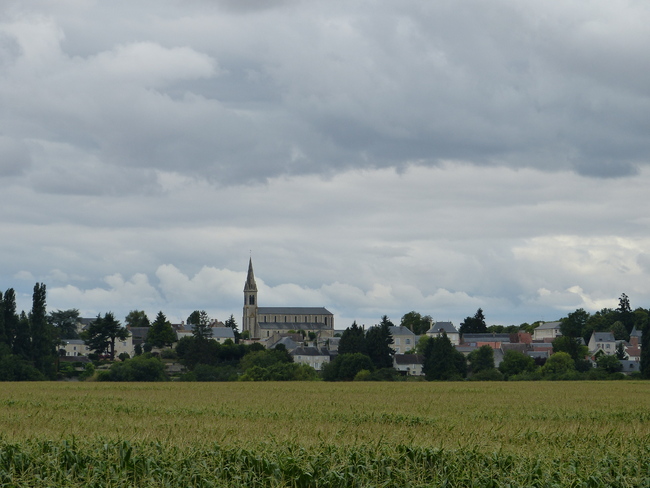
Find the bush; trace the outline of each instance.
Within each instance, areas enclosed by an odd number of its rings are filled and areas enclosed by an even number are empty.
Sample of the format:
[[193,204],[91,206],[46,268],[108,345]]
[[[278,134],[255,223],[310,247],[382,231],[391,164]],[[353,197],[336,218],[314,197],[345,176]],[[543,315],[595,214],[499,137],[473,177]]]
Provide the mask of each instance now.
[[176,352],[172,349],[163,349],[160,353],[160,357],[163,359],[177,359],[178,356],[177,356]]
[[495,368],[488,369],[482,370],[472,375],[469,379],[472,381],[503,381],[504,377],[502,373]]
[[101,372],[97,377],[97,381],[166,381],[168,378],[164,371],[164,365],[159,359],[146,355],[142,355],[125,361],[121,363],[114,363],[107,372]]

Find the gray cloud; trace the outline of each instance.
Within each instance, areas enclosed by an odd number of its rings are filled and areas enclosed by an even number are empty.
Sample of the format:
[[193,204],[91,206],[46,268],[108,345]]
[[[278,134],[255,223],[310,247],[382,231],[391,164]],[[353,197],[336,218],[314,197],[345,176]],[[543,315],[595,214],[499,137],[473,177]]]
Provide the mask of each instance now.
[[303,300],[333,307],[343,320],[358,318],[368,323],[383,313],[399,316],[411,309],[458,321],[482,305],[493,321],[554,319],[574,306],[601,307],[624,291],[634,299],[646,296],[648,240],[644,201],[648,182],[650,66],[647,57],[649,11],[643,5],[620,1],[594,2],[588,10],[579,2],[493,2],[437,3],[377,1],[371,5],[338,1],[292,2],[225,1],[88,3],[9,1],[0,18],[0,203],[3,208],[0,287],[18,286],[28,298],[33,278],[51,282],[51,306],[89,310],[137,306],[163,309],[178,318],[198,307],[229,315],[239,308],[242,271],[252,248],[269,305]]

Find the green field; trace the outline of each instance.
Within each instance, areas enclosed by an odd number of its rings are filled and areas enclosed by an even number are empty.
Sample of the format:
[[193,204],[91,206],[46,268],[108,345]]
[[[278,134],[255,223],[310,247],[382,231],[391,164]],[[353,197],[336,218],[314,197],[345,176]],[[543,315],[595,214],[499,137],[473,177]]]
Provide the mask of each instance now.
[[334,383],[312,382],[288,383],[0,383],[0,486],[465,486],[650,486],[650,383],[633,381],[615,382],[419,383]]

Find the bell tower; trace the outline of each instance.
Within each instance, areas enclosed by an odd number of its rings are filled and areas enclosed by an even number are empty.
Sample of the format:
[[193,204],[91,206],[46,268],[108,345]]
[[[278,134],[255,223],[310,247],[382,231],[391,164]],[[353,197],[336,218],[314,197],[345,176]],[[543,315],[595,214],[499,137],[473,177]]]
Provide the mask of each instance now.
[[250,257],[247,277],[244,289],[244,301],[242,327],[242,331],[249,331],[250,338],[259,337],[259,331],[257,325],[257,288],[254,276],[252,263],[252,259]]

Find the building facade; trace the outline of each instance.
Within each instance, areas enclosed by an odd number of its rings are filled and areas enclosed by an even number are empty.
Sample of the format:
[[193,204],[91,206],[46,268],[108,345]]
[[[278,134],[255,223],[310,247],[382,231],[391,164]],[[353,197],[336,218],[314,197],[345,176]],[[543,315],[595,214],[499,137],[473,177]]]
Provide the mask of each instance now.
[[257,289],[251,259],[249,263],[247,278],[244,288],[244,302],[242,324],[243,333],[248,331],[250,339],[266,340],[276,333],[280,334],[292,331],[303,331],[307,334],[314,333],[319,339],[334,337],[334,315],[323,307],[258,307]]

